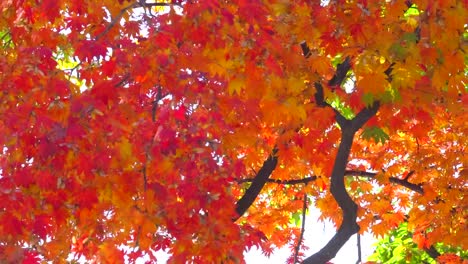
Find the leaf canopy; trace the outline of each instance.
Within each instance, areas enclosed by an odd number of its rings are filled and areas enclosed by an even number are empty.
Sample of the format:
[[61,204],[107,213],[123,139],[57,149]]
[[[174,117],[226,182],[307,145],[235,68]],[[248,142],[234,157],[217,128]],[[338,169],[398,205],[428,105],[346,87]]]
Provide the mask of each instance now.
[[[184,1],[130,1],[126,0],[38,1],[9,0],[0,2],[0,117],[0,263],[32,263],[44,260],[61,262],[68,258],[84,258],[92,262],[119,263],[145,256],[156,262],[155,252],[165,250],[171,253],[171,263],[243,263],[243,251],[257,245],[268,256],[275,247],[287,245],[293,248],[291,262],[324,263],[331,259],[353,233],[369,231],[380,237],[406,221],[409,228],[424,237],[424,248],[439,243],[467,250],[466,218],[468,108],[466,54],[467,1],[446,0],[382,1],[286,1],[282,0]],[[321,251],[311,256],[303,255],[307,242],[302,240],[299,218],[308,199],[322,211],[322,219],[331,219],[339,228],[337,234]]]

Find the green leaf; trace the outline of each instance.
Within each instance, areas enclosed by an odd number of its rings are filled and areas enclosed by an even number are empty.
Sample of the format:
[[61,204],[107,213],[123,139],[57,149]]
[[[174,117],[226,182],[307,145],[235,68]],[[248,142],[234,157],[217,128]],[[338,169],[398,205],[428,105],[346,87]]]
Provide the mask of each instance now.
[[374,101],[374,97],[373,95],[369,93],[365,93],[362,98],[363,101],[366,107],[368,107],[372,105],[373,105]]
[[293,213],[290,219],[290,223],[294,224],[297,228],[298,227],[301,225],[301,217],[302,213],[300,212],[296,212],[294,213]]
[[389,53],[394,55],[397,59],[402,60],[406,58],[408,53],[407,49],[404,47],[399,43],[395,43],[389,47]]
[[402,40],[406,41],[407,42],[416,43],[418,39],[417,35],[414,33],[406,33],[402,36]]
[[[392,230],[388,235],[378,241],[375,245],[376,249],[372,255],[367,259],[370,261],[375,261],[379,263],[426,263],[433,264],[438,263],[423,250],[419,249],[412,239],[412,234],[407,227],[407,223],[402,223],[396,230]],[[464,251],[460,248],[456,248],[439,243],[434,245],[438,252],[442,253],[454,253],[463,258],[467,258],[468,251]]]
[[343,58],[342,54],[337,54],[331,61],[333,66],[335,67],[339,64],[343,62]]
[[418,9],[416,4],[414,4],[409,8],[408,8],[406,12],[404,14],[405,17],[414,16],[418,16],[420,13],[419,9]]
[[352,109],[344,104],[344,102],[342,102],[338,96],[335,96],[334,98],[329,101],[331,101],[330,103],[332,107],[342,114],[345,118],[349,120],[355,117],[355,114]]
[[404,252],[405,248],[401,245],[398,245],[392,252],[392,258],[387,262],[390,263],[401,263],[404,259]]
[[361,135],[362,138],[366,140],[372,139],[377,143],[381,142],[383,145],[389,138],[389,137],[381,128],[374,126],[370,126],[372,127],[365,127]]

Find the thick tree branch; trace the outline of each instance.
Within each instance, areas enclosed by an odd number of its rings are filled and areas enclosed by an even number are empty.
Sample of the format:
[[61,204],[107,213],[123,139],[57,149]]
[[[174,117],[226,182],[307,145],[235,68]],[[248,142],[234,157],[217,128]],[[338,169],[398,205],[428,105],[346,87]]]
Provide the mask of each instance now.
[[334,75],[330,80],[328,83],[328,85],[332,87],[341,86],[341,85],[346,77],[348,72],[351,68],[351,61],[350,57],[346,57],[344,61],[344,62],[341,63],[337,65],[337,68]]
[[[320,251],[305,259],[304,263],[317,264],[325,263],[334,257],[351,236],[359,231],[359,225],[356,223],[358,206],[350,197],[345,188],[344,179],[349,156],[354,139],[355,133],[371,118],[375,116],[380,106],[380,101],[375,101],[371,106],[363,109],[352,119],[348,120],[335,109],[333,108],[336,114],[336,120],[341,129],[341,138],[331,176],[331,186],[330,191],[340,207],[343,214],[343,220],[336,234]],[[351,60],[348,56],[343,63],[338,66],[334,76],[327,84],[333,89],[337,86],[341,85],[351,67]],[[317,90],[315,97],[317,105],[323,107],[332,107],[324,99],[323,87],[320,83],[316,83],[315,86]],[[305,56],[306,55],[305,48],[310,52],[310,48],[308,48],[306,42],[301,45]],[[390,66],[386,74],[390,79],[392,70]],[[406,178],[403,182],[394,180],[399,183],[408,183]]]
[[341,128],[341,139],[332,172],[331,179],[331,187],[330,191],[340,207],[343,213],[343,220],[336,234],[320,251],[305,259],[304,263],[318,264],[319,263],[325,263],[336,255],[336,254],[351,236],[359,231],[359,227],[356,221],[358,207],[348,194],[345,188],[344,179],[346,173],[346,169],[350,152],[356,131],[378,111],[379,104],[375,103],[372,107],[363,109],[359,112],[353,120],[346,120],[337,116],[337,121]]
[[380,104],[377,100],[376,102],[374,102],[372,106],[368,108],[365,108],[358,113],[353,120],[351,128],[354,134],[357,130],[358,130],[372,117],[376,114],[380,106]]
[[236,206],[237,217],[233,220],[235,221],[242,216],[253,203],[267,181],[273,171],[276,167],[278,160],[277,155],[277,149],[275,148],[273,152],[263,164],[261,168],[256,175],[251,184],[242,197],[237,201]]
[[344,126],[342,129],[342,136],[331,175],[331,192],[343,212],[343,220],[336,234],[320,251],[305,259],[304,263],[316,264],[321,263],[325,263],[336,255],[339,250],[346,242],[349,238],[359,230],[359,227],[356,222],[357,214],[357,206],[346,191],[344,183],[344,175],[354,136],[354,132],[350,128],[350,126]]

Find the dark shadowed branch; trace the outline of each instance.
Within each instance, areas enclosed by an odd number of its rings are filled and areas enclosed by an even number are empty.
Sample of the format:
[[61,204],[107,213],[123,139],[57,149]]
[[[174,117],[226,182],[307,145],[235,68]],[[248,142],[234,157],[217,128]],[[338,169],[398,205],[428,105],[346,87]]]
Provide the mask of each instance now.
[[267,181],[273,171],[276,167],[278,160],[277,155],[277,149],[275,148],[273,152],[263,164],[261,168],[257,173],[250,186],[246,191],[242,197],[237,201],[236,206],[237,217],[233,220],[235,221],[245,213],[255,200],[258,195]]
[[334,75],[330,80],[328,83],[328,85],[332,87],[341,86],[341,85],[346,77],[348,72],[351,68],[351,61],[350,57],[346,57],[344,61],[344,62],[341,63],[337,65],[337,68]]
[[[269,180],[270,176],[277,164],[277,159],[276,155],[277,149],[275,148],[274,152],[264,163],[262,167],[251,182],[253,182],[241,198],[236,204],[236,211],[238,215],[234,220],[234,221],[244,214],[251,205],[253,203],[263,187]],[[328,83],[330,85],[341,84],[345,78],[351,66],[350,58],[348,56],[344,62],[338,65],[335,74]],[[315,83],[316,92],[314,96],[316,101],[316,104],[321,107],[330,107],[335,113],[340,120],[346,120],[342,114],[325,101],[323,87],[320,83]],[[310,49],[304,41],[301,45],[305,57],[310,56]]]
[[[402,186],[418,193],[423,194],[424,192],[421,184],[416,184],[409,182],[408,176],[403,179],[396,177],[390,177],[388,178],[390,182]],[[307,184],[314,181],[318,179],[318,176],[312,176],[299,179],[284,180],[276,179],[270,179],[272,178],[267,179],[267,183],[282,184],[286,185],[303,184]],[[345,170],[345,176],[349,176],[370,178],[374,178],[379,173],[373,172],[354,170]],[[245,178],[247,179],[242,179],[237,182],[239,183],[252,182],[254,178]],[[415,173],[411,171],[408,175]]]
[[358,232],[357,237],[357,243],[358,257],[358,261],[357,259],[356,264],[358,264],[362,262],[361,244],[360,234]]
[[341,128],[341,138],[334,164],[331,177],[331,186],[330,191],[340,207],[343,215],[343,220],[336,234],[320,251],[305,259],[304,263],[325,263],[336,255],[336,254],[351,236],[359,231],[359,227],[356,221],[358,207],[350,197],[345,188],[344,179],[346,172],[346,168],[355,133],[359,129],[372,117],[376,114],[380,105],[376,101],[371,107],[365,108],[358,113],[354,119],[350,120],[345,119],[342,115],[336,115],[336,120]]
[[427,254],[432,258],[435,260],[436,259],[440,256],[440,254],[434,246],[431,246],[431,247],[424,249]]

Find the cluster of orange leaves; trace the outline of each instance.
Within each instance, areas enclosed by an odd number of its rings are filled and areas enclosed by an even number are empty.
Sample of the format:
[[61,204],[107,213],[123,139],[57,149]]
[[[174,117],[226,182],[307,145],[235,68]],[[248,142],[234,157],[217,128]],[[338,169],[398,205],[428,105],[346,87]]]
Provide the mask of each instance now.
[[[329,179],[341,134],[331,109],[317,107],[314,98],[314,82],[326,83],[334,74],[336,62],[348,57],[352,60],[350,87],[325,87],[325,99],[356,113],[372,100],[380,100],[382,105],[377,115],[365,125],[379,127],[390,137],[385,143],[378,143],[356,137],[350,158],[350,169],[379,172],[374,178],[346,177],[350,194],[359,206],[360,230],[382,235],[406,219],[413,230],[425,232],[427,246],[439,242],[467,248],[466,219],[467,140],[468,126],[465,65],[467,1],[442,0],[388,1],[287,1],[283,0],[225,1],[167,1],[168,7],[141,7],[142,1],[108,0],[59,1],[49,0],[35,1],[9,0],[0,2],[0,117],[0,262],[14,263],[45,259],[55,261],[72,257],[114,263],[145,256],[155,260],[154,252],[167,249],[175,263],[187,260],[210,263],[243,261],[243,250],[259,245],[268,253],[273,246],[295,245],[300,230],[290,224],[291,214],[301,211],[303,194],[307,193],[326,217],[338,224],[341,220],[340,211],[329,191]],[[240,181],[252,178],[275,146],[278,150],[278,166],[270,178],[287,180],[318,176],[316,181],[298,185],[267,184],[247,213],[235,223],[235,204],[249,185]],[[421,194],[391,182],[390,177],[405,179],[423,188]],[[311,46],[311,56],[305,59],[299,47],[303,40]]]

